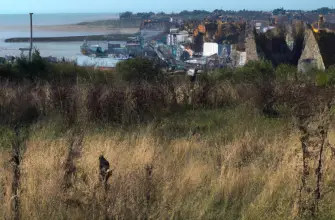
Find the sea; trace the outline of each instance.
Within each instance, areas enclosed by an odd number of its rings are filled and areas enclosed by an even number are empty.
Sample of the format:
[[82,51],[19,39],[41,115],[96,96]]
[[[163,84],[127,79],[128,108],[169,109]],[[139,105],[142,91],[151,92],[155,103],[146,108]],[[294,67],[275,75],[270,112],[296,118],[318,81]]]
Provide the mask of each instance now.
[[[0,57],[9,56],[20,56],[19,48],[29,48],[29,43],[5,43],[5,39],[19,37],[30,37],[30,21],[29,14],[0,14]],[[119,15],[114,13],[100,13],[98,14],[89,13],[76,14],[33,14],[33,25],[40,26],[72,25],[76,23],[110,19],[118,19]],[[54,56],[59,58],[64,57],[70,59],[74,58],[80,54],[80,46],[83,42],[56,42],[40,43],[36,42],[33,47],[37,48],[43,57]],[[76,30],[74,31],[68,30],[64,31],[54,30],[33,30],[33,37],[55,37],[78,36],[94,35],[107,34],[104,32],[94,31],[80,31]]]

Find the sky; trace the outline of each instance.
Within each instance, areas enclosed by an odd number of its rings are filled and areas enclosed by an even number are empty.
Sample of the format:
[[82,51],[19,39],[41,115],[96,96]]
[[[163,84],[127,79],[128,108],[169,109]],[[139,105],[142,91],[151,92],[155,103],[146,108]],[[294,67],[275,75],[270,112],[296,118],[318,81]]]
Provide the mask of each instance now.
[[125,11],[140,12],[147,12],[149,11],[158,12],[162,11],[167,12],[179,12],[183,10],[192,10],[196,9],[203,10],[212,10],[216,9],[233,10],[247,9],[254,10],[270,10],[281,7],[288,9],[297,9],[308,10],[323,7],[335,7],[335,0],[275,0],[222,0],[127,0],[123,1],[111,0],[14,0],[1,0],[0,14],[23,14],[31,12],[38,13],[100,13],[104,12],[113,13],[117,13]]

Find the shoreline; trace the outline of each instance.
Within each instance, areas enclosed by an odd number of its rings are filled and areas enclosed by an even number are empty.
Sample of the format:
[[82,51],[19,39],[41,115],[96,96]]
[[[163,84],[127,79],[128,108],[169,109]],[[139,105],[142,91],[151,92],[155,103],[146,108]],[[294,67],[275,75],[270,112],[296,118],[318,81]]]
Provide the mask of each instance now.
[[[47,31],[54,32],[52,31],[61,32],[69,32],[67,31],[76,32],[99,32],[112,31],[131,32],[135,32],[139,31],[139,28],[127,27],[115,27],[111,25],[80,25],[74,24],[72,25],[34,25],[33,28],[34,31]],[[8,26],[0,25],[0,31],[4,32],[7,31],[30,31],[30,29],[29,25],[23,25],[25,26],[20,25],[16,26]]]
[[[109,35],[99,35],[79,36],[59,37],[36,37],[32,40],[35,42],[75,42],[87,40],[90,41],[124,41],[128,40],[129,37],[132,37],[136,35],[134,34],[113,34]],[[30,42],[30,38],[28,37],[20,37],[16,38],[11,38],[5,39],[4,43],[23,43]]]
[[[69,25],[55,25],[51,26],[33,26],[33,33],[38,36],[42,31],[44,34],[48,32],[47,36],[34,37],[34,42],[65,42],[82,41],[86,39],[89,40],[126,40],[130,37],[133,36],[139,32],[139,28],[117,28],[109,26],[91,26]],[[0,26],[0,32],[15,31],[23,31],[28,33],[30,32],[29,27],[25,26]],[[4,38],[4,42],[7,43],[30,42],[29,34],[25,35],[28,37],[16,36],[16,34],[12,37]]]

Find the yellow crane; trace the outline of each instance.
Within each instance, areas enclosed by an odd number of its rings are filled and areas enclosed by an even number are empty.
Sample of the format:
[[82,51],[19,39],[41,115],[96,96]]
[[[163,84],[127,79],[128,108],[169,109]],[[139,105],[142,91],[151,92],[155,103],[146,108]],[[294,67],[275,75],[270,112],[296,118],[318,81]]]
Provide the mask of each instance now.
[[323,15],[321,15],[323,14],[319,15],[319,20],[311,25],[313,32],[318,33],[321,31],[332,32],[334,32],[335,30],[331,29],[332,28],[327,27],[327,22],[326,24],[325,19]]

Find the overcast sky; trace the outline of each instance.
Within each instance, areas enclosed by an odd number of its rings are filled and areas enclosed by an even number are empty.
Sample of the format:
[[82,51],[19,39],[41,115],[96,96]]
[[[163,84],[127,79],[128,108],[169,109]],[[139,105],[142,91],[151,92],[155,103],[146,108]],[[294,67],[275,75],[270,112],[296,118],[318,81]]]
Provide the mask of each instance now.
[[128,10],[136,12],[143,11],[150,11],[157,12],[161,11],[168,12],[177,12],[184,10],[202,9],[207,10],[221,9],[230,10],[248,9],[255,10],[271,10],[275,8],[283,7],[286,9],[301,9],[305,10],[314,9],[322,7],[335,7],[335,0],[264,0],[126,0],[122,1],[112,0],[1,0],[0,13],[4,13],[9,14],[34,12],[35,13],[82,13],[89,12],[93,13],[104,12],[111,12],[116,13]]

